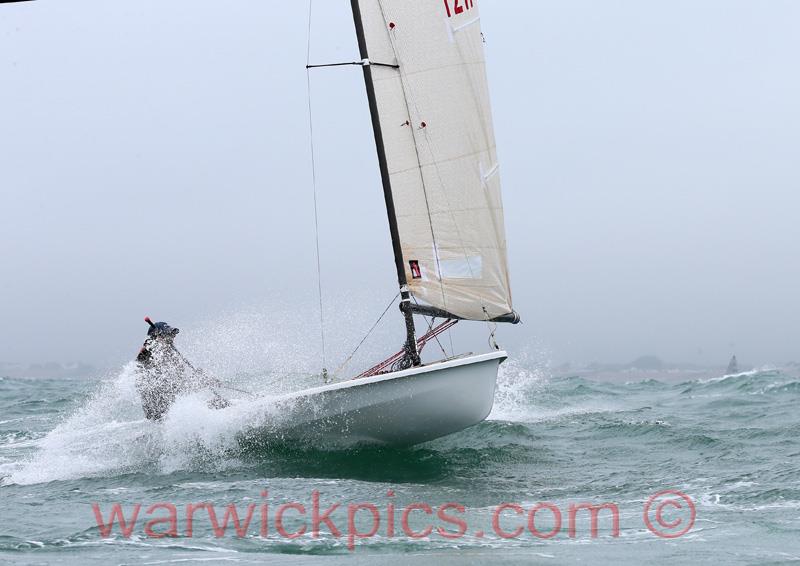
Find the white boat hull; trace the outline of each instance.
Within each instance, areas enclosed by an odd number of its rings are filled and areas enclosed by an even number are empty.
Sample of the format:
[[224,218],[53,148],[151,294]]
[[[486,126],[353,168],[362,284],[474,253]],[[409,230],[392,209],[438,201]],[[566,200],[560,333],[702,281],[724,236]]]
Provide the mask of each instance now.
[[493,406],[498,367],[508,357],[505,352],[498,351],[487,354],[467,356],[394,373],[329,385],[282,396],[277,399],[277,411],[263,426],[247,431],[242,440],[248,443],[299,442],[316,445],[335,446],[361,444],[407,446],[425,442],[460,431],[485,420]]

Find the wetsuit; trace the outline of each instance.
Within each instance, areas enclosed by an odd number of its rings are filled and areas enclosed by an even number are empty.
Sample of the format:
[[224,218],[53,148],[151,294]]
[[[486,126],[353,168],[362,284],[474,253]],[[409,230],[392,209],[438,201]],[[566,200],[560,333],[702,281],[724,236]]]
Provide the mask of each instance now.
[[137,357],[138,367],[136,382],[136,387],[141,397],[143,409],[147,420],[158,420],[167,412],[179,394],[190,391],[192,372],[180,357],[169,339],[151,337],[146,340]]

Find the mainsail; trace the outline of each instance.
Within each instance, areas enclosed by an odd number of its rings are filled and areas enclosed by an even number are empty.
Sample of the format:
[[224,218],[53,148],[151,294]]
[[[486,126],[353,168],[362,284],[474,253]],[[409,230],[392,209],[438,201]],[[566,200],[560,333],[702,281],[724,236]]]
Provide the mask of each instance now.
[[391,192],[387,200],[400,284],[407,284],[413,299],[429,306],[428,312],[470,320],[519,321],[512,308],[499,173],[485,67],[483,42],[477,0],[351,0],[354,12],[369,93],[385,189]]

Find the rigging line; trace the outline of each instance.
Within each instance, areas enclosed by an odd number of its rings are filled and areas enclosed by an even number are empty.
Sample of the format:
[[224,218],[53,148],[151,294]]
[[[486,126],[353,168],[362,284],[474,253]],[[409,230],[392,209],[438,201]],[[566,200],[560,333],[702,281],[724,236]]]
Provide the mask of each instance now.
[[[363,66],[366,64],[365,61],[359,61],[357,62],[346,62],[323,64],[310,64],[307,61],[306,69],[318,68],[332,67],[347,66]],[[368,61],[368,64],[374,66],[379,66],[391,68],[399,68],[399,65],[390,64]]]
[[[311,80],[310,71],[307,66],[307,91],[309,122],[310,146],[314,213],[316,258],[318,293],[320,317],[320,331],[322,354],[322,361],[323,375],[327,373],[326,346],[324,316],[320,250],[319,220],[317,190],[316,167],[314,140],[313,115]],[[308,15],[307,62],[310,63],[311,48],[312,14],[313,0],[309,0]]]
[[224,385],[221,380],[213,376],[209,376],[201,369],[196,368],[172,343],[170,347],[172,351],[176,353],[186,366],[190,368],[194,373],[209,377],[216,382],[213,386],[209,388],[213,393],[218,394],[215,388],[221,388],[248,395],[252,397],[257,397],[257,395],[253,392],[235,388],[230,386]]
[[386,308],[364,337],[344,362],[337,369],[334,373],[334,376],[339,374],[353,358],[360,348],[369,337],[393,305],[400,295],[399,291],[392,299]]
[[453,353],[453,356],[455,356],[455,351],[453,338],[452,333],[452,328],[449,328],[447,332],[448,332],[448,336],[451,348],[451,352]]
[[[446,359],[448,356],[448,354],[438,337],[438,335],[434,335],[434,337],[442,352]],[[431,319],[430,328],[432,331],[435,320],[436,319]],[[453,355],[455,355],[454,353],[453,351]]]
[[320,64],[313,64],[315,65],[307,64],[306,69],[318,68],[329,67],[348,66],[353,65],[362,65],[362,62],[341,62],[343,63]]
[[[429,322],[428,317],[424,316],[423,317],[425,321],[428,326],[428,332],[432,332],[435,321],[435,317],[431,317]],[[434,337],[446,359],[448,357],[448,353],[442,344],[439,340],[438,335],[434,335]],[[455,356],[455,351],[452,347],[452,334],[450,338],[451,342],[451,347],[452,355]],[[414,295],[412,293],[412,297],[415,303],[419,306],[419,303]]]

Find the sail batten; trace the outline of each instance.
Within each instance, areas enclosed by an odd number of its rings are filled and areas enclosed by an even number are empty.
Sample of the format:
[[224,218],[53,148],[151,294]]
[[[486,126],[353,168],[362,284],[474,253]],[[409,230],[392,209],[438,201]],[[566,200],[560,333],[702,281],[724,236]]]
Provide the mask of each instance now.
[[394,64],[398,67],[374,67],[370,73],[385,154],[385,165],[392,198],[404,278],[414,299],[452,317],[473,320],[514,319],[507,262],[504,219],[500,183],[500,174],[490,107],[478,2],[469,0],[461,4],[439,0],[353,0],[359,4],[365,47],[371,60]]

